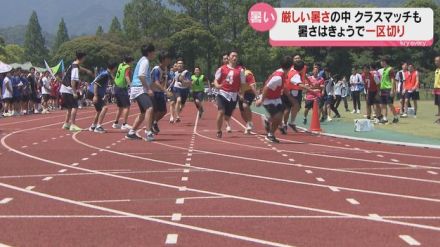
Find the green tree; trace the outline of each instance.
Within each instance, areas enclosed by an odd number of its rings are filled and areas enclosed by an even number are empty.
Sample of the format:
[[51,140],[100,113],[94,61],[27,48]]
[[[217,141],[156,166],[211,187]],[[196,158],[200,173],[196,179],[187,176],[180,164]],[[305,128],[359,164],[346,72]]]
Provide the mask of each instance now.
[[114,17],[110,26],[109,31],[110,34],[120,34],[122,33],[122,29],[121,24],[119,21],[120,20],[116,17]]
[[111,39],[111,37],[105,36],[87,36],[83,37],[80,37],[64,43],[56,53],[53,58],[53,61],[58,61],[64,59],[67,64],[74,60],[75,52],[80,51],[87,53],[87,57],[86,61],[85,66],[91,68],[96,66],[100,67],[104,67],[110,62],[119,62],[124,54],[130,54],[131,51],[126,47],[125,47]]
[[45,46],[45,40],[42,34],[41,27],[39,23],[38,17],[35,11],[33,11],[28,23],[26,32],[25,37],[25,41],[24,45],[25,55],[26,60],[27,60],[38,66],[42,66],[44,64],[44,60],[48,55],[48,50]]
[[100,25],[99,25],[96,32],[96,36],[102,36],[104,34],[104,30],[102,26]]
[[53,51],[56,52],[61,45],[66,42],[70,40],[68,33],[68,32],[64,18],[62,18],[59,24],[59,25],[55,41],[53,48]]

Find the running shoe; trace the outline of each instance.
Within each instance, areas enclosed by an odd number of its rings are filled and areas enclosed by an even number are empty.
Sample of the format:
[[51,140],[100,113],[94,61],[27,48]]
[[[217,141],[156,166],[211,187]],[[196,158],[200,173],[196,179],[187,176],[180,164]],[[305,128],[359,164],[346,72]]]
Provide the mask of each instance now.
[[298,129],[297,129],[295,124],[289,123],[288,125],[294,132],[298,133],[299,132]]
[[79,127],[73,124],[70,126],[70,131],[73,132],[78,132],[83,130]]
[[105,131],[103,127],[101,126],[97,127],[94,129],[95,134],[96,133],[101,133],[99,134],[105,133]]
[[274,143],[280,143],[280,142],[275,136],[271,135],[267,135],[265,138],[266,140],[271,142]]
[[129,134],[131,133],[127,133],[127,135],[125,137],[126,139],[131,140],[142,140],[141,136],[140,138],[136,133]]
[[121,124],[117,124],[115,122],[112,126],[113,129],[121,129],[122,125]]
[[90,132],[94,132],[96,128],[96,127],[97,126],[93,125],[88,128],[88,129]]
[[66,123],[64,123],[62,129],[69,130],[70,130],[70,124]]
[[145,138],[147,142],[151,142],[155,140],[154,135],[152,132],[149,132],[146,136],[146,138]]
[[133,126],[131,126],[127,124],[123,124],[121,128],[121,130],[127,131],[133,128],[131,127]]

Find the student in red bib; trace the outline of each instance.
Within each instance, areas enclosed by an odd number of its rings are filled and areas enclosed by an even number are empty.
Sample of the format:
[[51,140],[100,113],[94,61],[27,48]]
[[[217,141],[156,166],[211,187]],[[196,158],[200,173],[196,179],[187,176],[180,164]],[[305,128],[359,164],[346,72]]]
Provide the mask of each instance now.
[[281,99],[281,96],[285,80],[289,71],[292,66],[293,62],[291,56],[285,56],[281,61],[281,67],[277,70],[270,76],[266,82],[264,87],[262,96],[256,103],[257,107],[263,105],[270,116],[268,120],[265,121],[265,126],[267,133],[266,140],[270,141],[274,143],[279,143],[279,140],[275,137],[274,133],[278,128],[282,121],[283,116],[284,106]]
[[409,63],[408,67],[408,71],[404,73],[405,79],[404,87],[403,92],[405,104],[404,105],[404,113],[400,116],[403,118],[408,117],[408,109],[411,98],[413,101],[415,117],[417,113],[417,101],[420,99],[418,90],[419,88],[419,74],[415,67],[412,63]]
[[241,66],[237,66],[238,56],[238,51],[230,51],[228,57],[228,64],[221,67],[216,71],[214,83],[215,88],[219,89],[219,93],[217,99],[218,112],[217,119],[217,138],[222,138],[222,131],[223,121],[229,121],[236,107],[238,99],[238,95],[241,85],[246,83],[245,76],[245,71]]

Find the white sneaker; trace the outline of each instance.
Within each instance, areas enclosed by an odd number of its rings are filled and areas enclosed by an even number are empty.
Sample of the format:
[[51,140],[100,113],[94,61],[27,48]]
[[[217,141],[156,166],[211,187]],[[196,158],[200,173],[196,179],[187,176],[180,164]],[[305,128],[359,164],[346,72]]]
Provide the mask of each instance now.
[[121,129],[122,125],[120,124],[115,124],[115,122],[112,126],[113,129]]
[[226,127],[226,131],[229,133],[233,132],[232,131],[232,129],[229,125]]
[[128,130],[132,129],[132,126],[131,126],[127,124],[123,124],[121,128],[121,130]]

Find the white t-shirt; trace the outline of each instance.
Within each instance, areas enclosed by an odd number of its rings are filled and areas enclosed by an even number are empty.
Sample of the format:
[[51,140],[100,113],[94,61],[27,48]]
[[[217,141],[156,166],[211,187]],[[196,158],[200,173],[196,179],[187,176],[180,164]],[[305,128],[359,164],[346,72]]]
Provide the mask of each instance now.
[[[77,84],[79,85],[79,79],[80,81],[79,74],[79,66],[77,63],[76,65],[71,71],[71,81],[76,81],[78,82]],[[72,87],[68,86],[70,87],[65,86],[62,84],[60,89],[60,93],[62,93],[73,94],[73,90]],[[75,65],[75,63],[71,65]]]
[[11,82],[9,78],[7,77],[5,77],[3,82],[2,93],[3,91],[2,97],[3,99],[12,98],[12,92],[8,91],[7,86],[7,85],[11,85]]
[[[279,87],[283,85],[283,81],[281,76],[273,76],[267,84],[266,86],[270,89],[272,90],[276,90]],[[278,99],[264,99],[263,104],[264,105],[271,105],[269,104],[277,105],[282,104],[281,98],[276,98]]]
[[[47,95],[51,93],[50,91],[51,85],[50,87],[50,82],[47,77],[43,77],[42,80],[42,92],[43,96],[45,94]],[[48,89],[45,88],[47,87]]]

